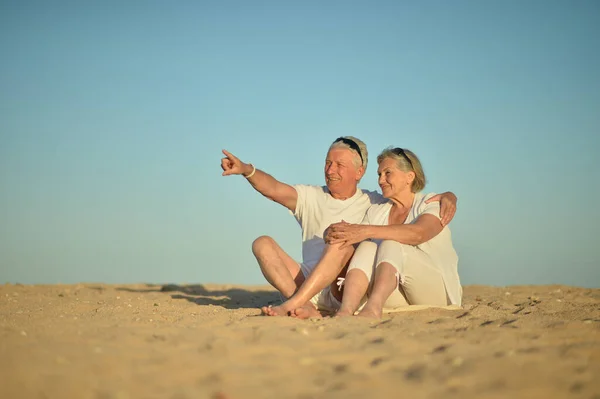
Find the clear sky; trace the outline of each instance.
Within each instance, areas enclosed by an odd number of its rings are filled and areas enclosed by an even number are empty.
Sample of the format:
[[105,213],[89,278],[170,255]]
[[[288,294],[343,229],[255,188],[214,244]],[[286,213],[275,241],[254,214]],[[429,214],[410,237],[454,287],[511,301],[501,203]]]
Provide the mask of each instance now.
[[288,211],[257,194],[242,177],[221,177],[220,160],[223,147],[286,183],[324,184],[323,167],[327,146],[340,135],[355,135],[368,143],[370,166],[360,187],[376,190],[376,155],[389,144],[411,149],[422,159],[429,182],[425,192],[454,191],[459,198],[458,212],[451,225],[463,284],[567,284],[600,288],[600,167],[600,3],[596,1],[299,1],[120,1],[70,2],[59,1],[0,1],[0,283],[150,282],[260,284],[264,281],[250,250],[253,238],[264,234],[274,236],[293,257],[300,259],[300,227]]

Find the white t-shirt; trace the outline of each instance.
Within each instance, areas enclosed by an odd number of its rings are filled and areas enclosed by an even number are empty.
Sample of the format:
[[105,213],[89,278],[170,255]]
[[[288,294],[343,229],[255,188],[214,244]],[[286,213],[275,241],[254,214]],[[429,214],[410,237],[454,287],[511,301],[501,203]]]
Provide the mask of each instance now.
[[310,272],[319,261],[325,248],[325,243],[323,237],[324,232],[331,224],[340,222],[343,220],[349,223],[360,223],[363,219],[367,210],[373,204],[380,204],[387,201],[378,193],[360,189],[351,197],[345,200],[338,200],[332,197],[326,186],[294,185],[298,195],[296,208],[294,214],[302,229],[302,254],[303,262],[302,266],[303,272]]
[[[445,226],[440,233],[430,240],[416,246],[428,255],[432,261],[432,263],[442,274],[447,292],[452,304],[461,304],[462,293],[462,289],[457,269],[458,261],[458,256],[452,244],[451,233],[449,227]],[[434,193],[426,194],[420,193],[416,193],[412,206],[406,219],[404,224],[409,224],[414,223],[419,216],[423,214],[431,214],[440,220],[440,204],[437,200],[426,205],[425,201],[435,195]],[[368,209],[364,218],[361,224],[380,225],[388,225],[390,212],[392,207],[392,202],[388,201],[382,204],[374,204]],[[379,244],[381,240],[372,240]]]

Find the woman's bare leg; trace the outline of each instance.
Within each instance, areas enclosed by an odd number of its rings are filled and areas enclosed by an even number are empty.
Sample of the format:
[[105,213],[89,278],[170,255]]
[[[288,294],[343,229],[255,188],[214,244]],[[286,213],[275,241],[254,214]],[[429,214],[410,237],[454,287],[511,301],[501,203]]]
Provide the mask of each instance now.
[[342,303],[340,308],[335,317],[352,316],[360,306],[362,300],[368,289],[369,281],[364,271],[359,269],[352,269],[346,274],[344,285],[344,293],[342,299]]
[[398,280],[396,276],[397,271],[395,267],[386,262],[382,262],[377,267],[375,273],[375,277],[372,291],[366,304],[357,316],[376,318],[381,318],[385,302],[396,289],[398,289]]
[[350,262],[345,280],[343,286],[343,295],[340,308],[336,316],[346,316],[353,315],[355,311],[359,308],[366,293],[367,293],[373,272],[375,259],[378,247],[376,243],[369,241],[364,241],[359,244],[354,253]]

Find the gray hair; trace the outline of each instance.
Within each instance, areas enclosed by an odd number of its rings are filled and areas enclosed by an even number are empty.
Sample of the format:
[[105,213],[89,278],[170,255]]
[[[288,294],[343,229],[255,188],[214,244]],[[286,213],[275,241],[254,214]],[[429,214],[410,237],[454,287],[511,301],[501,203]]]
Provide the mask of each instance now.
[[[351,136],[342,136],[341,138],[347,139],[352,141],[356,143],[360,150],[360,154],[357,153],[353,158],[353,162],[356,168],[363,166],[365,171],[367,167],[368,161],[368,153],[366,144],[358,138]],[[336,148],[340,148],[353,150],[355,152],[349,145],[341,141],[336,141],[330,145],[329,150]],[[362,156],[362,161],[360,160]]]
[[395,160],[399,169],[404,172],[415,172],[415,178],[411,184],[411,190],[414,194],[424,189],[426,182],[426,178],[420,161],[416,155],[411,151],[407,149],[403,149],[396,147],[389,147],[385,149],[378,155],[377,160],[379,165],[384,159],[391,158]]

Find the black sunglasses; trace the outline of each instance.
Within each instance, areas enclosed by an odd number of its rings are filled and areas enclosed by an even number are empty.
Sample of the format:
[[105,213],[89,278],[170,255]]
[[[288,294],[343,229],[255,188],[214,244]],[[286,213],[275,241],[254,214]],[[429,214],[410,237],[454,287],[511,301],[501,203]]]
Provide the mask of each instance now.
[[410,159],[402,148],[397,147],[393,149],[392,148],[392,152],[397,155],[399,156],[403,156],[408,162],[412,169],[413,168],[414,170],[414,167],[411,160]]
[[334,143],[341,142],[348,145],[352,149],[356,151],[360,157],[361,161],[361,164],[365,164],[359,147],[357,143],[350,139],[349,139],[342,137],[338,137],[334,142]]

